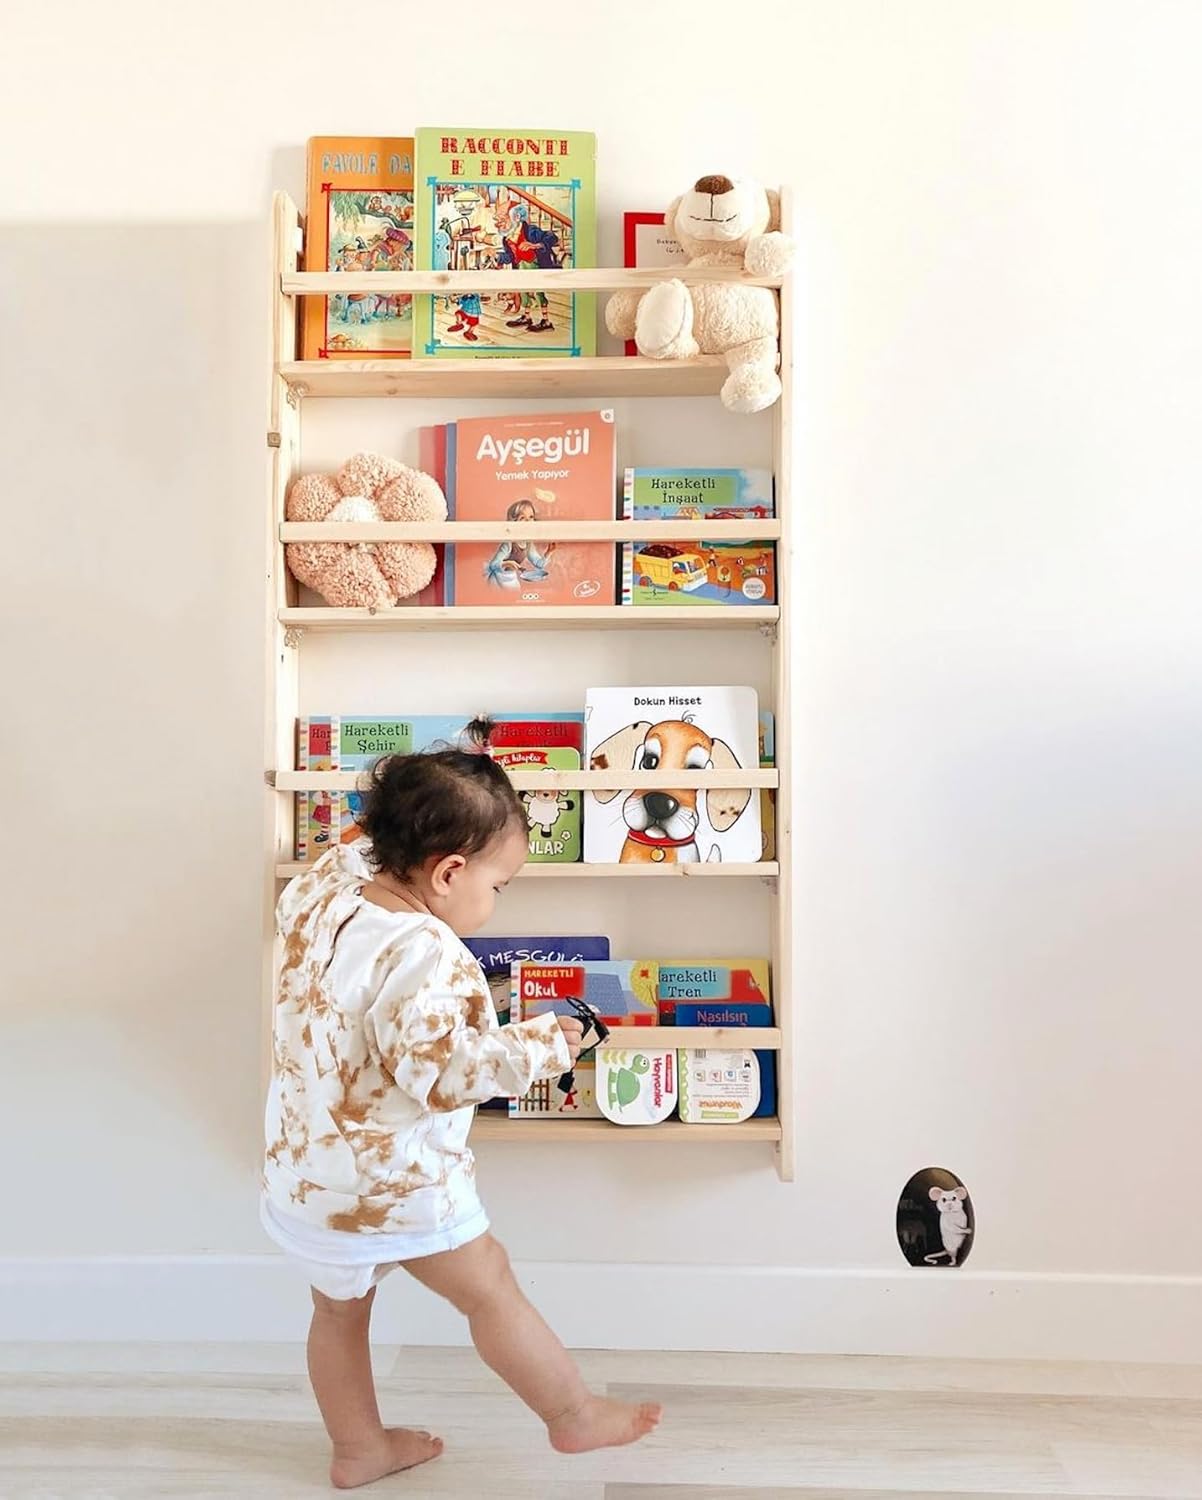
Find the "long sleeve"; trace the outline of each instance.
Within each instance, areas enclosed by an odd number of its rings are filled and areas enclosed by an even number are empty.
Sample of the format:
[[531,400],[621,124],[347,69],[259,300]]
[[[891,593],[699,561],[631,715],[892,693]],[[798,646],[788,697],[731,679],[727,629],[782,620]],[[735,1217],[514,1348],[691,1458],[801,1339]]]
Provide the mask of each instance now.
[[368,1034],[381,1061],[400,1088],[420,1106],[435,1113],[446,1113],[499,1096],[524,1094],[539,1077],[560,1075],[570,1067],[570,1056],[554,1015],[501,1028],[480,970],[463,948],[433,927],[406,946],[383,980],[365,1019]]

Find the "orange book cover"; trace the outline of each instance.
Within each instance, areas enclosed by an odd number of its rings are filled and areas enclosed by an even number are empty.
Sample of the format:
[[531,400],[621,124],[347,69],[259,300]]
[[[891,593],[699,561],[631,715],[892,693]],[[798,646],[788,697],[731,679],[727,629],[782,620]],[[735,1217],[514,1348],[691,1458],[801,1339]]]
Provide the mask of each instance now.
[[[308,142],[307,205],[303,268],[310,271],[401,271],[413,268],[413,138],[315,137]],[[412,298],[408,296],[360,293],[303,298],[301,353],[303,359],[380,359],[409,357],[412,344]]]
[[[614,413],[609,410],[524,414],[458,421],[455,436],[455,521],[577,521],[614,519],[616,507],[616,455]],[[455,544],[453,551],[453,597],[455,605],[562,605],[615,603],[615,543],[523,540],[518,536],[497,544]]]

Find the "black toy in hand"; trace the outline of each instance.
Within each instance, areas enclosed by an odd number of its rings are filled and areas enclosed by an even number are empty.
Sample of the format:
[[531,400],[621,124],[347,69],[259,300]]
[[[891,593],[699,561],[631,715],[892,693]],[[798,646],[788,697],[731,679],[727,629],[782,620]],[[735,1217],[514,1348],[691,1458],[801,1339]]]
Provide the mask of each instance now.
[[[581,1053],[599,1046],[609,1037],[609,1030],[595,1009],[584,1002],[573,997],[568,997],[562,1003],[566,1004],[575,1018],[580,1021],[584,1029]],[[575,1086],[574,1071],[570,1070],[558,1080],[557,1088],[565,1095],[571,1094]]]

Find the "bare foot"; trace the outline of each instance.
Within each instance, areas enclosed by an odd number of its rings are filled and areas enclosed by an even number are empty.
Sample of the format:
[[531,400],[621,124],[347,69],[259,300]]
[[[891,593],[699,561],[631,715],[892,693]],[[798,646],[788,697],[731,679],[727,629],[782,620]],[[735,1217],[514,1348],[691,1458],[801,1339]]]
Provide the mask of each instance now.
[[440,1456],[443,1450],[443,1440],[431,1436],[428,1432],[406,1429],[390,1429],[383,1434],[384,1439],[379,1448],[370,1452],[350,1455],[336,1455],[331,1464],[330,1476],[333,1486],[338,1489],[350,1489],[369,1484],[387,1475],[420,1465]]
[[548,1432],[553,1449],[566,1454],[582,1453],[604,1447],[632,1444],[649,1435],[659,1424],[663,1408],[654,1402],[635,1405],[591,1396],[582,1406],[548,1422]]

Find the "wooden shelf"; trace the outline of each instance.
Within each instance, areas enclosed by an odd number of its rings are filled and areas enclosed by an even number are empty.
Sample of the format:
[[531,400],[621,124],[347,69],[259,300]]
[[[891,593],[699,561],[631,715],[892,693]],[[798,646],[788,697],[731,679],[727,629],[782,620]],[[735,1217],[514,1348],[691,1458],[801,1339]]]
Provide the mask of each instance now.
[[723,1050],[780,1050],[783,1035],[778,1027],[748,1028],[722,1027],[669,1027],[632,1025],[612,1028],[609,1037],[600,1050],[693,1050],[700,1049]]
[[[520,878],[570,879],[585,880],[618,878],[623,879],[669,878],[706,879],[739,878],[776,879],[780,873],[777,861],[763,861],[756,863],[738,863],[706,862],[675,864],[585,864],[526,863],[517,873]],[[275,865],[276,880],[289,880],[305,873],[312,868],[311,864],[296,862],[282,862]]]
[[[276,194],[274,202],[268,443],[270,463],[269,504],[264,516],[266,669],[269,685],[264,766],[291,767],[301,703],[301,668],[306,632],[408,632],[414,649],[438,651],[434,633],[470,631],[703,631],[692,652],[681,636],[674,637],[684,680],[703,681],[716,630],[759,630],[772,643],[767,703],[775,710],[777,765],[792,766],[790,550],[795,532],[792,486],[792,278],[757,278],[736,269],[692,267],[450,272],[302,272],[302,216],[286,194]],[[674,277],[692,286],[713,283],[779,288],[781,401],[748,431],[758,441],[770,428],[777,515],[771,519],[647,522],[481,522],[346,525],[286,522],[287,492],[302,470],[302,426],[317,399],[379,398],[442,401],[453,415],[456,402],[539,403],[607,406],[632,397],[707,398],[713,408],[693,408],[690,419],[709,424],[723,419],[717,396],[729,374],[723,358],[660,361],[616,356],[523,358],[478,349],[461,357],[297,360],[301,298],[354,292],[441,295],[539,290],[576,293],[649,288]],[[495,544],[503,541],[690,542],[716,540],[777,543],[777,603],[722,608],[628,608],[592,601],[579,607],[400,608],[383,611],[298,607],[283,544],[297,542]],[[619,791],[638,789],[774,788],[778,860],[755,863],[525,865],[523,880],[762,880],[772,889],[739,899],[737,888],[724,888],[723,901],[746,907],[767,903],[776,1028],[618,1028],[610,1045],[771,1049],[778,1054],[778,1117],[732,1125],[687,1125],[675,1120],[640,1129],[569,1118],[512,1120],[503,1112],[486,1111],[476,1120],[473,1142],[563,1143],[758,1146],[729,1165],[758,1169],[769,1145],[782,1181],[794,1174],[793,1046],[795,1019],[791,853],[792,799],[789,775],[773,768],[717,772],[512,772],[516,787]],[[279,858],[294,847],[294,791],[355,789],[357,775],[279,770],[265,773],[272,793],[264,799],[263,942],[265,1061],[271,1059],[271,1000],[282,951],[273,916],[281,882],[312,868]],[[668,905],[677,921],[659,927],[658,951],[671,952],[683,927],[685,951],[701,920],[675,908],[713,905],[686,897],[656,903],[652,886],[639,912]],[[603,931],[605,915],[630,906],[590,886],[566,903]],[[403,426],[428,420],[417,403],[402,414]],[[781,228],[790,231],[789,194],[781,190]],[[534,633],[523,649],[543,654]],[[750,640],[759,672],[763,648]],[[329,642],[337,656],[354,648]]]
[[466,522],[462,521],[426,522],[324,523],[281,522],[278,530],[281,542],[353,542],[422,541],[452,543],[496,543],[506,540],[612,541],[695,540],[732,540],[739,541],[778,540],[782,532],[779,520],[736,520],[684,521]]
[[728,373],[724,359],[706,355],[690,360],[657,360],[618,357],[574,358],[498,358],[286,361],[277,366],[278,373],[292,391],[302,398],[394,397],[468,399],[670,397],[716,396]]
[[359,608],[291,607],[278,610],[278,620],[288,628],[304,631],[491,631],[497,629],[589,630],[604,629],[679,629],[772,630],[780,617],[776,605],[686,606],[533,606],[504,606],[404,607],[374,611]]
[[[657,771],[508,771],[510,779],[516,787],[552,790],[566,789],[627,791],[642,788],[666,788],[674,790],[755,789],[776,789],[779,785],[779,772],[775,769],[741,769],[726,771],[682,771],[669,768]],[[362,783],[362,774],[355,772],[278,771],[266,773],[268,783],[281,792],[357,790]]]
[[629,1143],[706,1146],[781,1142],[781,1127],[778,1118],[752,1119],[739,1124],[685,1124],[678,1120],[666,1120],[657,1125],[641,1127],[616,1125],[607,1120],[587,1119],[511,1119],[499,1112],[478,1112],[471,1134],[471,1144],[502,1139],[523,1144],[539,1144],[569,1141],[612,1144],[621,1141]]
[[[343,293],[382,292],[398,295],[431,294],[453,295],[468,292],[511,292],[516,284],[513,270],[414,271],[396,272],[319,272],[283,271],[279,287],[285,296],[328,295]],[[722,284],[780,289],[781,276],[756,276],[737,268],[674,265],[666,268],[636,268],[614,267],[559,269],[522,267],[519,285],[523,289],[565,292],[601,291],[628,288],[644,290],[666,280],[679,280],[689,285]]]

